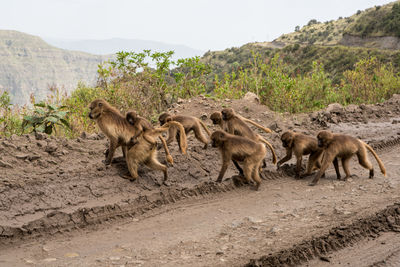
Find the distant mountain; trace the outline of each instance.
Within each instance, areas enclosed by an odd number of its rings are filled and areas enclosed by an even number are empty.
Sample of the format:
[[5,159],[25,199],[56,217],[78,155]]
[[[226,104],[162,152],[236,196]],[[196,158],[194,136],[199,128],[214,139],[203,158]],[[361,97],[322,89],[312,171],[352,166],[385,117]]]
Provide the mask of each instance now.
[[44,38],[45,41],[57,47],[70,50],[81,51],[99,55],[114,54],[120,51],[128,51],[141,52],[146,49],[159,52],[174,51],[175,53],[173,57],[174,59],[191,57],[196,56],[202,56],[205,51],[194,49],[184,45],[178,45],[170,44],[154,41],[115,38],[102,40],[70,40],[50,38]]
[[49,93],[48,86],[55,85],[64,89],[68,92],[75,88],[78,82],[82,81],[90,84],[95,82],[98,64],[104,60],[104,56],[93,55],[86,53],[69,51],[54,47],[48,44],[38,37],[16,31],[4,30],[0,30],[0,92],[7,90],[11,95],[13,103],[22,104],[28,103],[31,92],[38,99],[43,98]]

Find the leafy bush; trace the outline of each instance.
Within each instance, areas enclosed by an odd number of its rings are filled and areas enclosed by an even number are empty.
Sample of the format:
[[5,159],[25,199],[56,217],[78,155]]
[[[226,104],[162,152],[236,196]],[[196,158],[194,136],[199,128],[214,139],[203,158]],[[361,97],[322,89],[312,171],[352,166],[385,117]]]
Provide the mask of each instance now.
[[31,115],[25,115],[23,118],[22,126],[26,132],[30,130],[34,132],[43,132],[47,134],[51,134],[55,131],[57,126],[62,126],[70,128],[69,124],[66,118],[68,111],[63,110],[67,106],[61,106],[59,107],[51,104],[47,104],[43,102],[34,104],[34,109]]

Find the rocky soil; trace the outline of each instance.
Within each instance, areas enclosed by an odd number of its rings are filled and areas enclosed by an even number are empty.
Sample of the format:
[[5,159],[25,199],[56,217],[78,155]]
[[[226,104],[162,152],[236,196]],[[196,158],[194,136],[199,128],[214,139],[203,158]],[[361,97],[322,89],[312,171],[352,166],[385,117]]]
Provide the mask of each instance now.
[[[217,101],[201,97],[178,102],[169,110],[200,117],[210,126],[209,114],[224,107],[233,107],[240,114],[272,129],[272,134],[260,133],[273,144],[279,157],[285,155],[278,138],[283,131],[291,129],[313,135],[322,129],[348,133],[359,137],[374,147],[386,166],[389,177],[384,178],[371,154],[370,159],[376,169],[376,179],[367,179],[368,172],[353,160],[351,170],[354,175],[348,182],[336,181],[333,169],[329,169],[327,177],[315,187],[307,186],[312,177],[301,180],[293,180],[294,160],[283,166],[282,171],[277,171],[268,153],[267,168],[263,171],[266,178],[257,192],[237,182],[235,170],[231,165],[222,184],[215,183],[220,167],[220,154],[213,147],[203,151],[202,145],[190,134],[188,155],[181,155],[175,142],[170,148],[175,164],[169,167],[169,186],[160,185],[162,174],[144,167],[140,168],[138,181],[132,182],[121,178],[120,174],[126,172],[126,165],[121,157],[108,167],[101,162],[108,142],[102,134],[84,134],[73,141],[41,134],[37,135],[14,136],[0,139],[0,265],[11,266],[37,265],[44,266],[108,266],[113,265],[136,266],[152,266],[159,264],[166,266],[247,266],[291,265],[327,259],[331,253],[356,242],[378,237],[382,232],[393,233],[397,239],[400,225],[400,172],[400,96],[396,95],[383,104],[342,107],[336,103],[316,113],[294,115],[274,113],[258,103],[254,96],[248,95],[244,99]],[[165,162],[165,154],[159,151],[160,160]]]

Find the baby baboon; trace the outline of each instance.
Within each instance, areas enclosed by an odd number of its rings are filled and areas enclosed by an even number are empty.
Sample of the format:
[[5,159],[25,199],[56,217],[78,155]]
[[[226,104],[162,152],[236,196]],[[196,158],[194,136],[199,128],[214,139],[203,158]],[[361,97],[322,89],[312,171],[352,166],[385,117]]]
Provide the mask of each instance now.
[[92,101],[89,107],[90,109],[89,117],[96,121],[101,131],[106,135],[110,142],[108,151],[106,154],[106,160],[103,162],[107,165],[111,164],[115,151],[117,147],[122,146],[123,155],[126,157],[127,148],[126,147],[127,142],[129,142],[131,138],[135,133],[135,129],[116,108],[112,107],[108,102],[102,99],[97,99]]
[[247,138],[230,134],[220,130],[216,130],[211,136],[212,144],[213,147],[218,147],[222,155],[222,167],[216,182],[221,182],[224,175],[231,160],[234,160],[239,162],[243,162],[243,169],[245,178],[250,184],[253,180],[256,184],[256,191],[259,188],[261,181],[259,174],[259,170],[263,160],[266,155],[266,149],[264,145],[258,142],[255,142]]
[[[273,156],[272,162],[275,164],[277,159],[276,154],[271,144],[267,141],[261,136],[252,131],[250,127],[244,122],[242,117],[235,114],[232,108],[226,108],[221,111],[222,118],[225,122],[228,130],[228,133],[245,137],[257,142],[262,142],[266,144],[270,149]],[[271,130],[255,123],[253,124],[269,133],[271,132]],[[247,121],[251,122],[250,120]]]
[[138,168],[139,164],[143,163],[147,166],[153,169],[163,171],[164,175],[163,183],[165,184],[166,180],[168,179],[167,168],[165,165],[160,163],[157,159],[157,151],[155,143],[156,138],[161,134],[166,131],[167,131],[169,127],[173,126],[178,128],[180,132],[180,147],[182,147],[182,151],[185,155],[187,149],[186,136],[183,126],[179,123],[174,121],[170,121],[161,127],[152,129],[145,130],[142,135],[138,136],[137,141],[132,141],[129,143],[133,146],[128,150],[126,160],[127,164],[131,177],[122,176],[125,178],[129,178],[132,182],[138,178]]
[[[129,123],[135,127],[135,135],[131,138],[129,146],[133,146],[137,141],[137,137],[147,130],[154,129],[153,125],[147,120],[137,115],[138,114],[134,111],[128,111],[126,115],[126,119]],[[167,161],[171,164],[173,164],[173,159],[170,153],[165,140],[162,136],[158,136],[163,145],[166,155]],[[154,146],[156,143],[155,139],[150,138],[145,140],[149,142],[153,142]],[[143,138],[148,138],[148,135],[144,135]]]
[[300,178],[300,174],[302,159],[302,155],[310,155],[309,158],[306,171],[304,176],[311,174],[313,167],[320,168],[320,157],[324,149],[318,147],[318,142],[316,138],[306,135],[300,133],[296,133],[292,131],[285,131],[281,136],[282,145],[286,150],[286,156],[280,160],[277,164],[278,168],[285,162],[291,159],[293,152],[296,158],[296,178]]
[[[176,121],[182,124],[185,130],[186,135],[191,131],[193,131],[196,137],[200,142],[204,143],[204,149],[206,149],[208,145],[208,139],[204,135],[200,129],[200,124],[210,137],[211,133],[203,122],[197,118],[192,116],[178,115],[171,115],[168,113],[162,113],[159,117],[159,121],[161,126],[165,124],[166,122],[171,121]],[[179,133],[177,136],[176,127],[170,127],[168,134],[167,144],[170,144],[176,136],[179,145]]]
[[222,130],[227,131],[226,125],[223,119],[222,120],[222,116],[221,112],[215,112],[210,115],[210,119],[211,119],[214,125],[219,125]]
[[318,140],[318,146],[324,149],[324,152],[320,170],[316,175],[310,185],[315,185],[319,180],[321,176],[325,171],[331,162],[337,157],[341,158],[343,168],[346,174],[344,180],[350,177],[349,164],[351,157],[355,154],[357,155],[360,165],[369,170],[369,178],[373,178],[374,174],[374,169],[368,158],[367,149],[372,153],[379,165],[381,171],[386,177],[386,171],[384,166],[382,162],[378,156],[372,148],[367,144],[359,139],[353,137],[348,135],[331,133],[330,131],[320,131],[317,136]]
[[130,111],[126,113],[126,119],[129,123],[135,127],[135,134],[133,137],[134,140],[136,140],[136,138],[146,130],[152,129],[154,128],[152,124],[144,118],[141,117],[137,115],[138,114],[134,111]]

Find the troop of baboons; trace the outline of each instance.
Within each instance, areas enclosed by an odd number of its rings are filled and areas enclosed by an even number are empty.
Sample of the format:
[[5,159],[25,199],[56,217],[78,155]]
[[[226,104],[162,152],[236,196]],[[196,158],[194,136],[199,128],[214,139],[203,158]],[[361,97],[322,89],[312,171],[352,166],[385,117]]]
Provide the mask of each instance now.
[[[166,161],[173,165],[173,159],[168,149],[169,144],[176,138],[181,153],[186,154],[187,148],[187,134],[193,131],[197,140],[204,144],[206,150],[210,141],[203,133],[201,127],[212,141],[212,146],[218,148],[222,156],[222,166],[216,181],[221,182],[231,160],[246,183],[254,184],[257,191],[261,183],[261,169],[266,166],[265,158],[267,153],[266,144],[272,153],[272,163],[276,163],[277,159],[275,151],[271,144],[263,137],[252,130],[246,123],[249,123],[270,134],[271,130],[237,114],[232,108],[225,108],[218,112],[211,113],[210,118],[214,125],[219,125],[221,129],[211,133],[205,124],[198,118],[191,116],[162,113],[159,117],[160,127],[155,127],[148,121],[133,111],[127,112],[125,116],[103,99],[98,99],[91,102],[89,117],[96,121],[100,129],[109,139],[109,147],[106,152],[106,158],[103,162],[107,165],[111,164],[116,149],[120,145],[130,174],[122,176],[133,181],[138,178],[138,165],[144,164],[153,169],[163,171],[165,185],[168,178],[167,166],[159,162],[157,158],[157,137],[162,142],[166,155]],[[353,155],[357,155],[360,165],[369,170],[369,179],[374,177],[374,169],[368,158],[367,149],[371,152],[377,161],[382,173],[386,176],[385,167],[373,149],[363,141],[348,135],[332,133],[328,131],[319,131],[317,138],[292,131],[286,131],[281,136],[282,145],[286,150],[286,156],[277,162],[277,169],[285,162],[291,159],[293,153],[296,158],[295,178],[303,177],[311,174],[314,169],[319,169],[310,185],[315,185],[324,174],[328,166],[333,162],[338,180],[341,179],[338,163],[339,157],[346,175],[344,179],[350,178],[349,161]],[[309,155],[308,163],[304,174],[300,174],[303,155]],[[168,136],[167,141],[160,135],[168,130]]]

